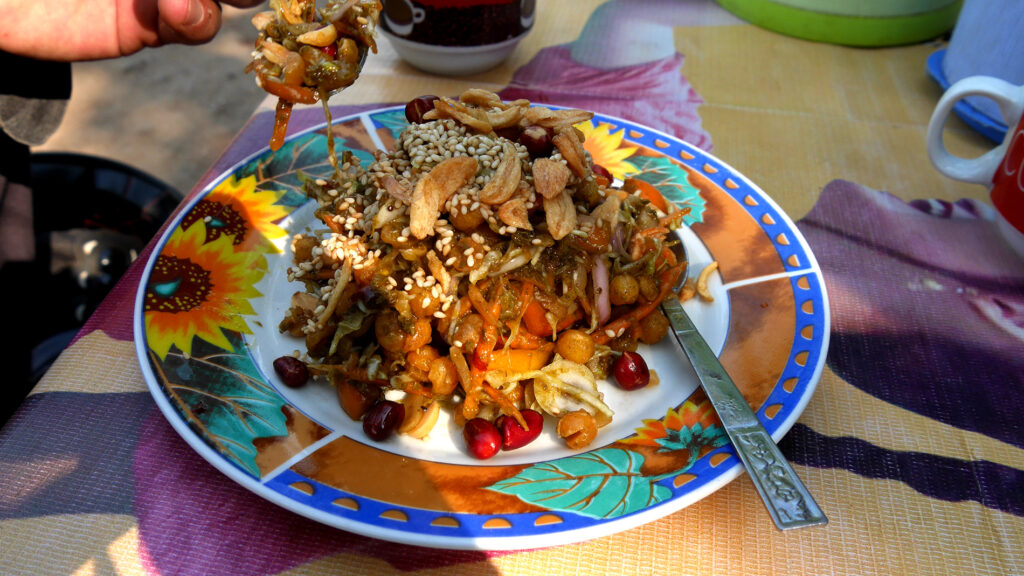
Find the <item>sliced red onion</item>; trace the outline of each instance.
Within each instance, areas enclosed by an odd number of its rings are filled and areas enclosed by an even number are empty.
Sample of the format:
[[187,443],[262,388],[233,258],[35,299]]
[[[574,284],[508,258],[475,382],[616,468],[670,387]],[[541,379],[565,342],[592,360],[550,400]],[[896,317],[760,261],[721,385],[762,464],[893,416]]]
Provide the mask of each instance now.
[[612,231],[611,242],[611,246],[614,251],[619,252],[623,252],[624,242],[624,234],[623,227],[617,223]]

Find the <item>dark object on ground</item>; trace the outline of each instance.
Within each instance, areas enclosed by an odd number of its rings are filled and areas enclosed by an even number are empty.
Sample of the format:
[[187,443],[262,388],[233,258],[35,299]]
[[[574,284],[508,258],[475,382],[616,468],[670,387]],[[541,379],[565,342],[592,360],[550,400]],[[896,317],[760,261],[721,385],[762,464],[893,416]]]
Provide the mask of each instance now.
[[0,426],[6,421],[167,219],[179,203],[182,195],[168,185],[132,167],[113,161],[85,155],[62,153],[38,153],[31,156],[30,186],[33,192],[34,220],[37,252],[35,262],[9,263],[0,269],[0,298],[6,317],[4,343],[0,350],[6,374],[0,387]]

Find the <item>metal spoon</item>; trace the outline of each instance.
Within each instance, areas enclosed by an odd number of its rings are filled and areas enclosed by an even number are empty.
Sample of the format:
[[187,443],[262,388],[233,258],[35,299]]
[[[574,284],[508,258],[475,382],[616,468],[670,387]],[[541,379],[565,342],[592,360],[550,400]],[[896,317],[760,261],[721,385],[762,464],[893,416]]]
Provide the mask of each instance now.
[[[675,337],[690,361],[700,382],[717,413],[727,434],[775,523],[780,530],[826,524],[828,520],[754,413],[705,340],[698,331],[677,298],[669,297],[661,306],[672,326]],[[688,262],[685,248],[680,240],[671,247],[679,262]],[[672,291],[677,294],[686,281],[687,271],[685,266]]]

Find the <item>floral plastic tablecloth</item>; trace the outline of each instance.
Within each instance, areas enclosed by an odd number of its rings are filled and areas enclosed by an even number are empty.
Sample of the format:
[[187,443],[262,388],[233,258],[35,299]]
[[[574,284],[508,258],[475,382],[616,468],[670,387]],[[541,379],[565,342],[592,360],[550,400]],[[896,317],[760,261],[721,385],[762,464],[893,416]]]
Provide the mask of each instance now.
[[[586,108],[654,127],[717,155],[758,184],[794,219],[820,263],[829,296],[832,325],[826,367],[814,397],[780,445],[831,520],[827,526],[782,533],[774,529],[750,481],[744,475],[686,509],[630,530],[564,546],[509,552],[450,551],[390,543],[324,526],[276,506],[238,486],[199,457],[171,428],[146,388],[133,343],[133,308],[142,266],[130,271],[0,434],[0,574],[368,574],[372,573],[563,574],[1024,574],[1024,262],[1003,245],[984,188],[947,181],[931,168],[924,147],[925,126],[941,91],[925,77],[925,60],[941,43],[865,51],[799,41],[751,27],[709,1],[613,2],[539,3],[535,28],[508,61],[495,70],[467,78],[430,77],[401,62],[384,41],[358,84],[332,101],[337,115],[403,101],[424,93],[455,95],[471,85],[539,102]],[[261,108],[192,193],[266,144],[272,120],[269,104]],[[610,17],[635,19],[671,45],[636,48],[635,43],[595,42],[588,24]],[[978,154],[990,144],[964,126],[950,123],[947,144],[964,155]],[[312,107],[295,113],[295,129],[322,121],[322,111]],[[649,62],[629,51],[658,55]]]

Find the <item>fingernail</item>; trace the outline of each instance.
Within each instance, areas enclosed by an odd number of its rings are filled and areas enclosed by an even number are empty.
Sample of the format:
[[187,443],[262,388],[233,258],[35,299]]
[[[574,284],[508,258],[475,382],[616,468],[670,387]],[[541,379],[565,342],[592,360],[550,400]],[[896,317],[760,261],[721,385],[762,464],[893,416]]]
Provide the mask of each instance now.
[[186,0],[188,3],[186,18],[184,24],[188,26],[193,26],[201,22],[205,16],[206,10],[202,2],[198,0]]

